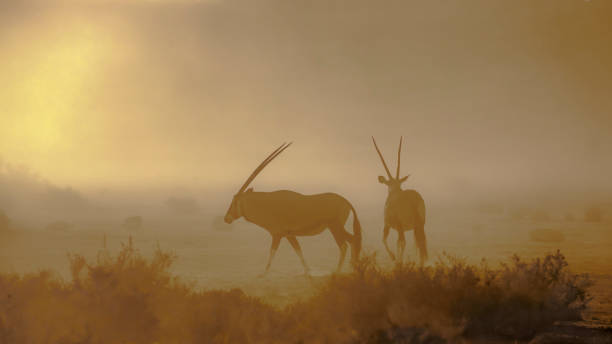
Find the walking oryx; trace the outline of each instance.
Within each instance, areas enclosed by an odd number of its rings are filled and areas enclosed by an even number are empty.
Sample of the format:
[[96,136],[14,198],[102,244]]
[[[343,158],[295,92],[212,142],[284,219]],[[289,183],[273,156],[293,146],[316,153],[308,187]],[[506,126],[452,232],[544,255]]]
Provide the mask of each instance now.
[[387,251],[393,260],[395,260],[395,256],[389,248],[387,242],[390,227],[396,229],[398,233],[397,252],[399,262],[402,262],[403,254],[405,246],[405,239],[404,232],[410,230],[414,230],[414,237],[420,256],[421,266],[427,258],[427,254],[426,239],[424,229],[426,211],[424,201],[420,194],[414,190],[401,190],[401,184],[411,175],[399,178],[400,168],[400,160],[402,141],[401,137],[398,153],[397,168],[395,179],[391,174],[379,149],[373,136],[372,138],[373,142],[387,174],[388,179],[382,176],[377,177],[380,183],[387,185],[388,189],[388,194],[385,205],[384,218],[383,242]]
[[[272,235],[272,242],[268,261],[264,274],[268,272],[277,249],[282,238],[287,239],[301,260],[307,275],[309,274],[309,269],[303,257],[301,249],[296,237],[318,235],[328,228],[331,232],[340,250],[340,255],[337,269],[340,270],[344,260],[347,248],[347,242],[351,244],[351,261],[355,262],[359,256],[361,245],[361,227],[355,209],[346,199],[336,193],[326,193],[311,195],[303,195],[296,192],[285,190],[270,192],[255,192],[252,188],[246,189],[252,181],[265,167],[269,163],[288,147],[291,143],[282,145],[269,155],[254,171],[234,196],[225,217],[225,222],[230,223],[241,217],[267,230]],[[353,235],[346,231],[344,227],[351,210],[353,214]]]

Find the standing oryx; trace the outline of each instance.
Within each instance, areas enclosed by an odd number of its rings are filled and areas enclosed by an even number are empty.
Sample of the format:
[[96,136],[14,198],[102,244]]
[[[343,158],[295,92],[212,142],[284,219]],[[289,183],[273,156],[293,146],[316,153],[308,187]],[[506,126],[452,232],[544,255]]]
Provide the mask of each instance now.
[[414,190],[402,190],[401,185],[410,175],[400,178],[400,160],[402,141],[401,137],[398,153],[397,170],[395,179],[391,174],[379,149],[373,136],[372,138],[373,142],[389,178],[387,180],[382,176],[377,177],[380,183],[387,185],[388,189],[388,196],[385,204],[384,219],[383,242],[387,251],[394,261],[395,257],[387,244],[387,239],[390,227],[396,229],[398,233],[397,251],[399,262],[402,262],[403,254],[405,246],[405,239],[404,232],[410,230],[414,230],[414,237],[420,256],[420,263],[423,264],[427,257],[426,239],[424,229],[426,211],[424,201],[420,194]]
[[[272,235],[272,243],[268,262],[264,274],[268,272],[274,256],[282,238],[287,239],[301,260],[307,275],[309,274],[309,269],[303,257],[301,249],[296,237],[317,235],[329,228],[340,250],[340,256],[337,270],[340,270],[347,250],[347,242],[351,244],[351,259],[354,263],[359,256],[361,245],[361,227],[355,209],[346,199],[336,193],[326,193],[311,195],[303,195],[296,192],[285,190],[270,192],[254,192],[252,188],[246,189],[252,181],[265,167],[269,163],[288,147],[291,143],[282,145],[268,156],[254,171],[234,196],[225,217],[225,222],[229,223],[241,217],[267,230]],[[351,211],[353,212],[353,235],[346,231],[344,226]]]

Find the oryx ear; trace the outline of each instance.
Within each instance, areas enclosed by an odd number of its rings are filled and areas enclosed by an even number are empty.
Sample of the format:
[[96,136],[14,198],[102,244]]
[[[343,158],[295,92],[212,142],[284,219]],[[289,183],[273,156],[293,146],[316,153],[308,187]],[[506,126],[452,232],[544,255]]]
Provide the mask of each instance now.
[[383,184],[387,184],[389,182],[384,178],[386,177],[380,176],[378,176],[378,181]]
[[404,177],[399,180],[400,184],[407,180],[410,176],[410,174]]
[[249,192],[253,192],[253,187],[249,187],[246,191],[248,193]]

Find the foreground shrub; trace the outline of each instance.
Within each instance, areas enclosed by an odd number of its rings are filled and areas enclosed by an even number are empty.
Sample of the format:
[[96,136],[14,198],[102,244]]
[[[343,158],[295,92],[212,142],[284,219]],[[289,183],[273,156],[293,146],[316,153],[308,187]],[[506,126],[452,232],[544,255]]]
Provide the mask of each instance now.
[[168,270],[175,258],[172,254],[157,250],[151,259],[145,259],[128,242],[115,258],[103,249],[94,264],[90,264],[80,255],[69,255],[73,280],[64,282],[50,272],[21,275],[0,275],[0,343],[311,343],[383,343],[398,340],[436,343],[460,337],[494,335],[517,339],[528,338],[559,320],[577,319],[589,300],[585,292],[589,284],[587,277],[568,273],[566,260],[559,252],[530,262],[523,262],[517,256],[499,269],[491,269],[485,265],[475,266],[445,255],[432,267],[420,268],[411,263],[398,266],[392,270],[383,270],[376,264],[375,255],[363,257],[352,274],[331,276],[313,297],[280,310],[246,295],[240,290],[199,290],[192,284],[182,282]]
[[[502,265],[501,269],[493,270],[484,264],[477,268],[451,256],[444,256],[432,268],[418,268],[412,263],[399,266],[391,271],[384,271],[377,267],[372,257],[362,261],[356,272],[350,275],[334,277],[317,296],[305,303],[294,307],[301,316],[311,321],[304,328],[314,336],[327,333],[329,342],[337,342],[349,338],[367,338],[383,330],[387,331],[399,328],[424,328],[430,332],[448,339],[460,336],[472,336],[491,335],[519,339],[529,338],[560,320],[578,320],[589,300],[585,291],[591,284],[586,276],[569,274],[564,256],[559,252],[525,263],[515,256],[509,264]],[[329,333],[324,329],[330,323],[334,324],[335,332]]]
[[71,283],[64,283],[50,272],[23,275],[0,275],[0,294],[4,298],[0,303],[0,343],[153,343],[158,341],[164,343],[254,343],[267,342],[275,336],[271,332],[271,324],[279,322],[279,311],[247,296],[241,290],[221,291],[198,291],[192,285],[184,283],[169,274],[168,269],[174,259],[174,255],[157,250],[152,259],[146,260],[128,243],[116,257],[111,257],[106,250],[99,253],[97,263],[90,266],[81,255],[70,255],[72,278]]

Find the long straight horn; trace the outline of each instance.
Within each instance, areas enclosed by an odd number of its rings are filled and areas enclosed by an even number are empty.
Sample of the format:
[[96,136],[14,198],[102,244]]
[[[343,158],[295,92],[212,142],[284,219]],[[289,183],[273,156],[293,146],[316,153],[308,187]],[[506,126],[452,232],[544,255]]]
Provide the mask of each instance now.
[[399,179],[400,173],[400,163],[401,155],[402,141],[403,137],[401,135],[400,140],[398,152],[397,168],[396,175],[396,179]]
[[293,143],[291,142],[288,144],[284,143],[278,148],[270,154],[267,158],[263,160],[260,164],[252,173],[245,182],[238,192],[239,193],[243,192],[249,185],[254,179],[263,169],[269,163],[281,153],[288,147]]
[[391,174],[380,151],[373,136],[372,135],[372,139],[376,149],[384,167],[389,178],[390,179],[392,178]]

